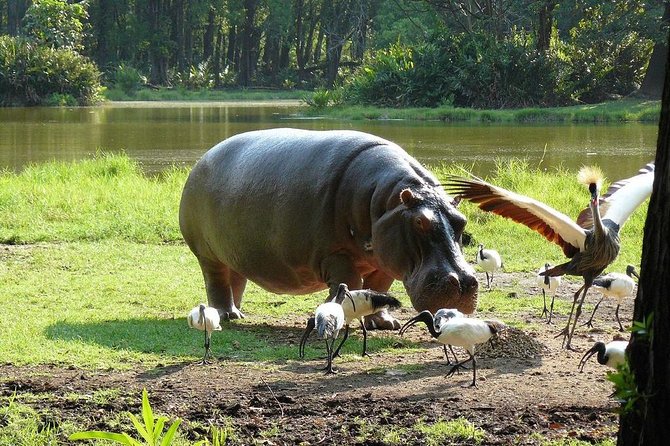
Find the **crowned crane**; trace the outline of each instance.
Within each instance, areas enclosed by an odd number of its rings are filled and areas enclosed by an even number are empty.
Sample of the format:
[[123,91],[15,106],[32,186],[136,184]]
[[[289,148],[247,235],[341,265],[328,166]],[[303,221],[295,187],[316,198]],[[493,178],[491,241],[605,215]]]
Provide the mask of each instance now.
[[584,278],[584,285],[574,294],[573,303],[566,327],[559,335],[563,335],[563,347],[572,349],[571,342],[585,296],[593,281],[610,264],[616,259],[620,246],[619,231],[632,212],[651,194],[654,176],[654,163],[649,163],[634,176],[611,184],[604,196],[599,196],[603,173],[597,168],[583,166],[578,175],[579,181],[588,186],[591,197],[588,207],[579,214],[576,223],[564,214],[536,200],[490,184],[478,178],[451,177],[446,186],[447,191],[478,204],[481,210],[492,212],[525,225],[543,235],[546,239],[559,245],[570,261],[556,266],[541,274],[550,276],[575,275]]
[[300,357],[304,357],[304,347],[307,336],[312,329],[316,328],[319,338],[325,339],[327,354],[326,374],[332,374],[337,372],[332,367],[332,361],[335,354],[334,343],[345,324],[345,315],[342,303],[347,296],[351,300],[354,311],[356,311],[355,304],[353,301],[346,285],[341,283],[333,299],[325,303],[321,304],[316,308],[314,317],[308,320],[307,328],[301,340],[299,349]]
[[596,342],[591,349],[587,351],[580,361],[579,366],[578,365],[580,372],[583,372],[583,368],[590,357],[597,353],[597,361],[601,364],[616,369],[621,364],[625,363],[625,351],[628,345],[628,341],[612,341],[607,344],[600,342]]
[[[561,276],[555,276],[543,275],[542,273],[549,270],[552,266],[548,263],[545,263],[545,265],[539,269],[536,278],[536,283],[542,290],[544,307],[541,316],[548,315],[547,323],[551,324],[553,313],[555,294],[562,281]],[[549,293],[551,297],[550,309],[547,310],[546,293]]]
[[[346,294],[344,299],[341,304],[345,315],[345,331],[343,337],[333,355],[338,356],[340,349],[348,337],[350,325],[353,320],[359,320],[363,334],[363,348],[361,356],[368,356],[367,349],[367,331],[363,319],[364,317],[375,313],[384,309],[394,310],[400,308],[402,305],[398,299],[389,294],[368,289],[356,290],[349,290],[347,285],[343,283],[339,285],[338,290],[343,290]],[[307,320],[307,326],[301,340],[299,353],[301,358],[304,357],[304,346],[309,335],[315,326],[315,321],[313,317]]]
[[490,286],[493,280],[493,273],[502,267],[502,261],[501,257],[497,251],[492,249],[484,249],[484,244],[479,244],[479,246],[476,261],[479,267],[486,273],[487,283],[487,287],[490,291]]
[[610,273],[596,277],[593,281],[593,285],[594,290],[598,291],[603,295],[595,306],[590,318],[584,325],[592,327],[593,318],[600,304],[605,297],[614,297],[617,301],[617,306],[615,312],[616,319],[619,326],[619,331],[625,331],[619,317],[619,312],[620,306],[624,298],[632,296],[636,285],[632,277],[635,276],[639,281],[639,277],[633,265],[628,265],[625,274],[619,273]]
[[[451,319],[457,317],[464,317],[463,313],[456,309],[451,309],[441,308],[443,309],[438,309],[434,315],[434,326],[437,331],[439,331],[442,325],[449,321]],[[444,344],[443,347],[444,354],[448,365],[450,365],[451,361],[447,351],[448,346],[454,358],[455,362],[458,362],[458,358],[453,350],[453,346]]]
[[211,341],[211,336],[213,331],[221,331],[222,329],[220,325],[220,316],[216,308],[206,306],[205,304],[200,304],[192,309],[188,315],[187,320],[189,327],[205,332],[205,353],[201,363],[204,364],[209,364],[208,358],[212,358],[210,345]]
[[455,345],[463,348],[469,353],[469,358],[454,364],[446,376],[452,376],[459,368],[464,368],[464,364],[471,360],[473,371],[473,379],[469,387],[476,386],[476,361],[474,356],[475,350],[475,345],[484,343],[506,326],[502,323],[497,321],[487,321],[471,318],[453,318],[441,325],[438,331],[434,325],[434,317],[429,310],[425,310],[404,324],[400,331],[401,336],[408,328],[418,322],[424,322],[433,338],[444,345]]

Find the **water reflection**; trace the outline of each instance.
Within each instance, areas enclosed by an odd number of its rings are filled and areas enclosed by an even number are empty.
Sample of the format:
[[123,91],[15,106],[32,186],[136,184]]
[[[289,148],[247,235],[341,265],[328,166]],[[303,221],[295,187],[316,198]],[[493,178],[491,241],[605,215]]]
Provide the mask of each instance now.
[[495,166],[496,160],[514,157],[528,159],[531,164],[550,169],[560,165],[574,169],[586,163],[599,163],[609,178],[616,179],[629,175],[654,157],[658,126],[634,123],[611,125],[470,125],[435,122],[383,121],[342,121],[326,119],[305,119],[300,116],[300,107],[294,102],[260,105],[209,103],[132,103],[107,105],[93,108],[20,108],[0,109],[0,167],[18,171],[27,164],[55,160],[69,161],[93,156],[98,150],[122,151],[139,160],[147,172],[154,173],[172,165],[190,166],[210,147],[229,136],[246,131],[264,128],[289,127],[320,130],[333,129],[353,129],[372,133],[396,142],[421,161],[430,165],[455,161],[471,167],[475,174],[485,177]]

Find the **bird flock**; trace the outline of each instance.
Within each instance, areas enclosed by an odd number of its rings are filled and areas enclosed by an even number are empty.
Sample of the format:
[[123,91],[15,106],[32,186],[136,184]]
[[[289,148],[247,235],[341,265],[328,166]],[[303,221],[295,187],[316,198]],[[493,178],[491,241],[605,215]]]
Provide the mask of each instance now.
[[[455,206],[465,199],[474,203],[482,210],[494,213],[529,227],[560,247],[569,261],[554,266],[545,261],[534,275],[534,280],[543,297],[543,308],[540,316],[550,325],[554,316],[554,300],[563,275],[582,276],[583,284],[574,294],[566,326],[556,336],[563,336],[562,347],[574,350],[572,340],[587,292],[591,289],[600,293],[601,297],[585,325],[592,327],[595,313],[604,298],[614,298],[617,304],[615,314],[620,331],[625,331],[618,311],[624,299],[634,296],[636,284],[632,277],[640,279],[633,265],[629,265],[624,273],[612,272],[603,275],[604,270],[617,258],[620,248],[619,232],[631,213],[651,194],[655,166],[651,163],[642,168],[635,176],[614,183],[601,195],[602,173],[596,168],[582,168],[577,178],[589,189],[590,199],[588,205],[574,221],[560,212],[539,201],[496,186],[478,178],[451,177],[445,189],[454,195]],[[367,330],[363,318],[380,311],[400,309],[401,302],[392,295],[371,290],[351,290],[342,282],[333,296],[316,308],[313,316],[308,319],[299,346],[299,357],[304,358],[307,339],[314,329],[326,345],[325,374],[337,373],[332,364],[347,339],[352,321],[359,321],[363,336],[362,356],[367,356]],[[477,361],[475,357],[476,346],[493,340],[507,326],[499,320],[484,320],[466,316],[455,308],[441,308],[433,314],[425,309],[406,322],[399,330],[401,337],[411,327],[420,322],[426,325],[429,335],[442,345],[448,369],[447,377],[463,370],[469,362],[472,367],[472,379],[468,386],[477,387]],[[212,358],[211,339],[213,331],[221,330],[219,312],[214,308],[201,304],[191,310],[187,318],[188,326],[205,332],[205,351],[201,364],[208,364]],[[615,368],[624,362],[628,341],[617,340],[607,343],[598,341],[582,356],[577,369],[583,371],[588,360],[595,355],[599,364]],[[487,290],[491,290],[495,273],[504,268],[500,252],[479,244],[475,262],[485,274]],[[452,347],[460,347],[468,356],[460,361]],[[335,343],[342,331],[343,336],[336,348]]]

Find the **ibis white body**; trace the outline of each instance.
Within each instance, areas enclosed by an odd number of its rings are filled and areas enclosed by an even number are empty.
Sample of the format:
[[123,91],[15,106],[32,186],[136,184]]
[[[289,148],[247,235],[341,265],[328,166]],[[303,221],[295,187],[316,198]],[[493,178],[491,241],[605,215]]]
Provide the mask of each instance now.
[[204,306],[203,317],[201,317],[200,306],[195,306],[190,312],[187,318],[188,326],[197,330],[209,332],[222,330],[220,323],[220,316],[216,308]]
[[583,371],[584,366],[590,357],[597,353],[597,361],[601,364],[616,369],[617,367],[625,362],[625,351],[628,345],[628,341],[612,341],[606,344],[602,342],[596,342],[592,348],[585,353],[579,364],[580,371]]
[[449,370],[448,377],[452,374],[463,366],[467,362],[472,360],[473,378],[470,386],[476,386],[476,361],[474,355],[476,345],[488,341],[493,336],[497,334],[500,329],[504,327],[503,323],[496,321],[487,321],[471,318],[457,317],[453,317],[441,325],[438,331],[434,324],[435,318],[428,310],[424,310],[416,316],[408,321],[400,330],[401,335],[411,326],[420,321],[426,325],[433,338],[444,345],[455,345],[463,348],[469,353],[469,358],[465,360],[458,362]]
[[635,288],[635,282],[631,276],[639,277],[633,265],[628,265],[625,274],[615,272],[596,277],[593,281],[592,287],[597,291],[599,291],[603,296],[594,308],[590,318],[585,325],[592,326],[593,317],[604,297],[616,298],[617,306],[615,312],[616,319],[619,326],[620,331],[624,331],[624,328],[620,321],[619,312],[623,299],[633,296]]
[[594,281],[592,286],[594,290],[599,292],[604,295],[602,296],[615,298],[620,305],[624,298],[633,296],[636,284],[634,280],[625,274],[613,272],[606,275],[597,277]]
[[490,289],[490,285],[493,280],[493,273],[499,270],[502,266],[502,260],[500,254],[496,250],[490,249],[484,249],[483,245],[480,243],[476,260],[479,267],[486,273],[487,281],[487,288]]
[[222,330],[220,323],[220,316],[216,308],[206,306],[205,304],[200,304],[192,309],[187,316],[187,320],[189,327],[205,332],[205,353],[202,360],[202,364],[208,363],[208,358],[211,358],[211,350],[210,345],[212,332]]
[[[436,330],[440,330],[441,326],[453,318],[460,318],[465,317],[463,313],[456,309],[452,309],[442,308],[435,312],[433,316],[434,325]],[[447,352],[447,346],[454,357],[455,361],[458,362],[458,358],[453,350],[453,346],[444,344],[443,347],[444,354],[447,361],[447,364],[451,364],[451,361]]]
[[340,330],[344,327],[345,319],[344,311],[342,305],[335,302],[327,302],[318,306],[315,312],[315,327],[320,338],[325,339],[332,339],[337,338]]
[[[557,290],[561,283],[561,276],[554,276],[540,275],[548,270],[552,267],[549,263],[545,263],[545,265],[538,270],[536,277],[536,285],[542,290],[543,298],[543,311],[541,316],[548,315],[547,323],[550,323],[553,316],[553,311],[555,296]],[[547,293],[551,297],[550,310],[547,309],[546,299]]]

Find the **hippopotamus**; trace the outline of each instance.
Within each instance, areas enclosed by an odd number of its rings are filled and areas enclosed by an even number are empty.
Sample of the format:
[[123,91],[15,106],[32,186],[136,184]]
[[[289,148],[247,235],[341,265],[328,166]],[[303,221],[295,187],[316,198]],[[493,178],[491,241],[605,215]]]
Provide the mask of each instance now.
[[[473,269],[463,257],[460,242],[467,219],[453,206],[436,177],[396,144],[371,134],[349,130],[313,131],[285,128],[253,131],[232,136],[208,150],[194,166],[184,186],[179,213],[180,228],[186,243],[197,258],[203,274],[209,305],[218,309],[223,317],[232,319],[244,317],[240,310],[247,279],[274,293],[300,295],[328,289],[331,299],[341,282],[351,289],[365,288],[386,292],[395,280],[402,281],[414,308],[434,312],[440,308],[455,308],[467,314],[473,313],[477,306],[478,284]],[[399,328],[399,322],[382,311],[367,324],[374,328]]]

